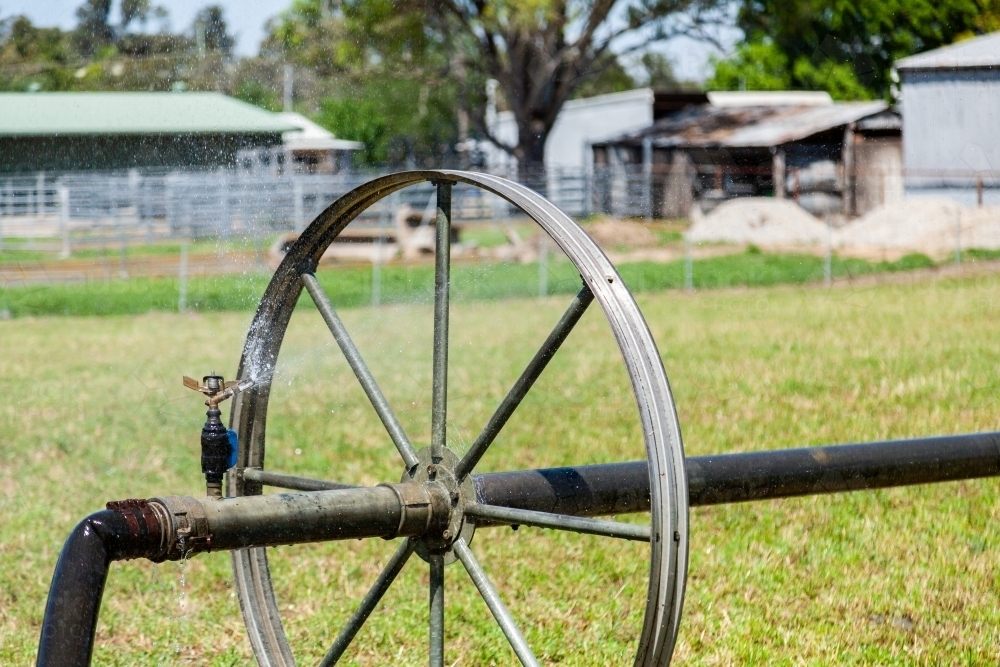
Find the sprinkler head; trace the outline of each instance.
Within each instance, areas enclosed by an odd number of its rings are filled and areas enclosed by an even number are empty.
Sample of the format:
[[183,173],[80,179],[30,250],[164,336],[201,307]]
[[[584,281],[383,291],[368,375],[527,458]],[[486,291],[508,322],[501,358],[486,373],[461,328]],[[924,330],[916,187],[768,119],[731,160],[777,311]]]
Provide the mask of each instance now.
[[186,387],[201,392],[207,396],[206,404],[208,408],[206,421],[201,432],[201,467],[206,479],[207,496],[222,498],[222,480],[226,472],[234,464],[236,447],[235,433],[228,430],[222,422],[219,403],[252,386],[254,381],[248,379],[238,382],[234,381],[226,382],[223,377],[213,373],[204,377],[202,385],[192,378],[184,376],[183,382]]
[[206,404],[210,406],[215,405],[235,395],[252,387],[255,382],[251,379],[245,379],[241,381],[232,381],[226,382],[223,377],[213,374],[204,376],[201,385],[193,378],[183,375],[183,384],[190,389],[201,392],[208,397]]

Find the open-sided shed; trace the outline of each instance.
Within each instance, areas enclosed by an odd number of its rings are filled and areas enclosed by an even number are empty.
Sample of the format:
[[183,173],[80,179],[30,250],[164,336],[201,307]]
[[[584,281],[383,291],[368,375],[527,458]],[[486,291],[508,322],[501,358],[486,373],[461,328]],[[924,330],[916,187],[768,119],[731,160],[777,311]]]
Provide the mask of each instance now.
[[653,213],[669,216],[686,216],[693,199],[708,205],[737,196],[795,197],[804,207],[816,213],[831,212],[859,213],[884,201],[894,187],[901,190],[900,119],[884,102],[833,103],[827,96],[798,98],[794,92],[772,99],[765,93],[729,94],[713,99],[717,94],[709,93],[710,103],[684,109],[640,131],[593,145],[595,169],[642,167],[650,180]]

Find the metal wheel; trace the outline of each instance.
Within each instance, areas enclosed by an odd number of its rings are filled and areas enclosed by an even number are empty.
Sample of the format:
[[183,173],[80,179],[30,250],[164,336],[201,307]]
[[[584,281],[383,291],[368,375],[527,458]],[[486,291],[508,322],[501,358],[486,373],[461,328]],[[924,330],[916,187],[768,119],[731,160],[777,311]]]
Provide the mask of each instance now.
[[[453,508],[448,524],[429,528],[425,537],[405,539],[340,635],[335,639],[322,663],[334,665],[415,550],[430,564],[430,663],[443,664],[443,593],[445,564],[457,559],[462,563],[523,665],[538,664],[514,620],[477,560],[469,544],[477,522],[533,525],[650,542],[650,568],[644,620],[635,665],[668,665],[675,644],[683,600],[688,554],[688,495],[680,431],[671,393],[657,348],[634,299],[609,260],[581,228],[546,199],[518,184],[488,175],[453,171],[411,171],[379,178],[343,196],[315,219],[292,247],[272,278],[253,320],[240,363],[240,379],[254,377],[258,384],[235,399],[231,420],[241,444],[237,465],[228,473],[227,490],[230,496],[261,494],[263,484],[303,490],[333,488],[334,484],[285,477],[265,470],[264,437],[271,377],[289,320],[303,288],[307,289],[401,456],[401,477],[419,482],[433,480],[450,490]],[[650,477],[650,527],[479,504],[471,472],[593,299],[601,306],[625,362],[640,417]],[[515,205],[541,226],[571,261],[582,278],[584,286],[475,441],[461,457],[446,446],[451,189],[458,182],[485,189]],[[426,180],[437,184],[437,198],[431,445],[418,452],[410,442],[313,272],[319,257],[346,225],[375,202],[400,189]],[[283,628],[264,547],[234,551],[232,558],[238,597],[254,654],[261,666],[274,667],[296,664]],[[400,501],[416,505],[427,500],[405,498]]]

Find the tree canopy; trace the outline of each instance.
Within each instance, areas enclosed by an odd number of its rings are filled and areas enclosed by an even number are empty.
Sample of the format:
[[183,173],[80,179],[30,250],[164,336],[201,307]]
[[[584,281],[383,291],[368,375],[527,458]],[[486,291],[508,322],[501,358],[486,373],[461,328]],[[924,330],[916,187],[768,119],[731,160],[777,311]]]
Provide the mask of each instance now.
[[415,162],[455,160],[454,147],[472,136],[500,141],[486,125],[486,85],[489,78],[501,81],[501,107],[513,111],[521,129],[518,145],[502,145],[526,164],[542,162],[545,138],[564,102],[571,98],[633,89],[647,84],[673,89],[681,87],[665,56],[647,53],[626,68],[621,54],[610,47],[616,39],[631,36],[636,46],[695,30],[708,23],[708,5],[689,0],[579,3],[571,4],[546,0],[458,3],[376,0],[299,0],[273,21],[262,53],[301,66],[310,78],[302,97],[320,98],[318,121],[342,137],[366,142],[365,161]]
[[[0,90],[166,90],[180,88],[219,90],[233,93],[234,79],[226,72],[234,37],[229,33],[222,8],[212,4],[200,11],[191,28],[179,33],[167,30],[168,11],[145,0],[85,0],[76,11],[77,25],[71,30],[37,27],[25,15],[0,18]],[[159,22],[159,29],[147,30],[150,19]]]
[[[447,42],[463,66],[457,77],[463,104],[478,132],[514,155],[523,169],[537,169],[544,163],[545,143],[561,108],[587,80],[597,78],[619,63],[619,59],[679,35],[705,36],[707,28],[724,20],[726,3],[722,0],[591,0],[577,3],[564,0],[443,0],[439,2],[410,1],[405,4],[420,8],[444,27]],[[497,80],[518,128],[517,144],[505,144],[485,123],[483,89],[475,84],[485,79]]]
[[744,31],[746,39],[733,56],[716,62],[714,75],[706,84],[708,88],[765,90],[783,88],[829,91],[835,99],[863,99],[891,96],[891,67],[897,59],[954,42],[962,38],[1000,28],[1000,0],[781,0],[741,0],[736,25]]
[[[715,26],[736,25],[746,36],[731,56],[716,60],[707,88],[762,90],[791,89],[826,90],[837,100],[892,97],[891,65],[896,59],[1000,27],[1000,0],[735,0],[562,0],[295,0],[268,23],[267,36],[257,56],[234,57],[234,41],[221,5],[207,4],[186,29],[170,30],[167,10],[152,0],[80,0],[73,30],[35,26],[26,16],[0,18],[0,90],[217,90],[273,111],[281,109],[284,65],[294,66],[293,106],[344,138],[365,142],[364,163],[418,166],[468,164],[467,139],[490,140],[515,156],[523,169],[532,170],[544,164],[545,142],[563,105],[571,99],[649,86],[659,90],[689,90],[697,84],[680,81],[657,45],[682,34],[710,41]],[[499,82],[498,107],[512,113],[518,130],[517,142],[506,144],[487,123],[487,90],[490,79]]]

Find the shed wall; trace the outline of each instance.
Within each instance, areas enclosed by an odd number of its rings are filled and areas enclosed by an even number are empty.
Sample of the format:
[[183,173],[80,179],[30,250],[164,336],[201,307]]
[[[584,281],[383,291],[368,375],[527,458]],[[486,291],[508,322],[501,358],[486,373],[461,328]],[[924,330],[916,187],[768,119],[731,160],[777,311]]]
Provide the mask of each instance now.
[[47,171],[118,170],[138,167],[204,167],[235,166],[238,150],[255,147],[279,145],[282,141],[279,133],[259,134],[138,135],[26,136],[0,136],[0,173]]
[[1000,70],[977,70],[903,71],[903,155],[908,187],[926,187],[934,185],[961,185],[967,183],[975,172],[1000,170]]
[[[559,114],[546,143],[546,168],[581,170],[587,166],[589,143],[607,140],[612,137],[646,128],[653,124],[653,92],[648,89],[635,90],[567,102]],[[518,136],[518,129],[512,112],[500,112],[495,133],[502,140],[510,144],[516,144]],[[491,160],[491,166],[513,160],[498,150]]]

